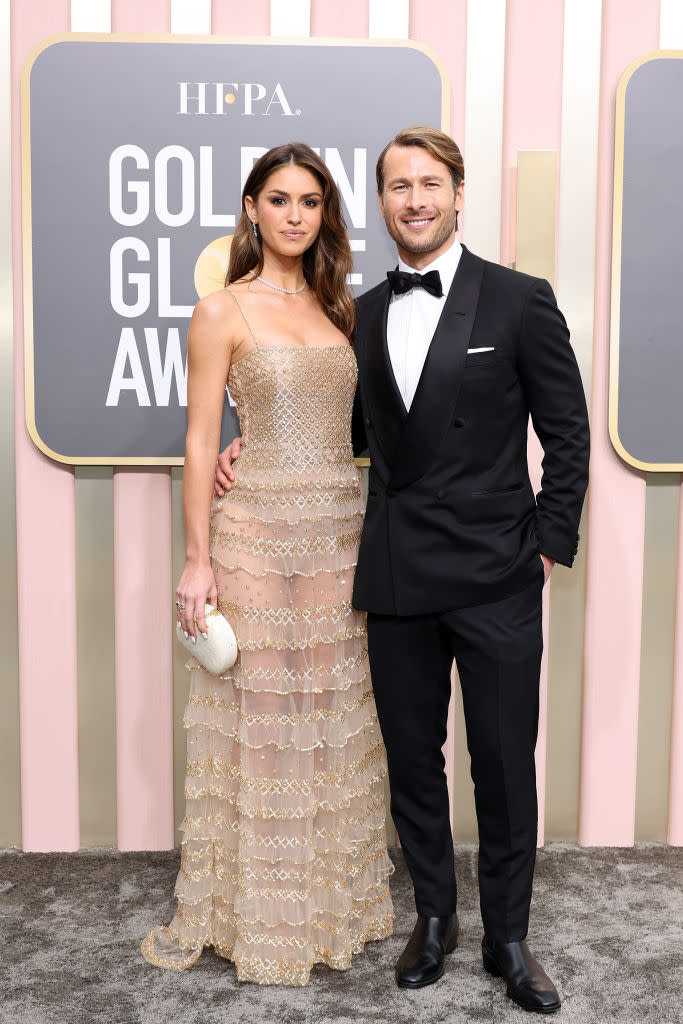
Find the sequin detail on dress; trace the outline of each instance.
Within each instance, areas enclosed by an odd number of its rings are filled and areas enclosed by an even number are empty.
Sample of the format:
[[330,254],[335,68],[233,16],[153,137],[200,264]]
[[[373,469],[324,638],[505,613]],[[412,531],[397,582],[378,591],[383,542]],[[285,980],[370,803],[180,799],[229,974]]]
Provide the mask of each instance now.
[[235,963],[238,979],[263,984],[305,985],[315,962],[345,971],[366,942],[391,935],[394,917],[387,880],[393,869],[386,852],[384,797],[385,759],[369,677],[364,616],[351,607],[353,573],[362,522],[360,483],[350,444],[350,419],[356,380],[355,355],[350,347],[283,348],[259,345],[230,368],[229,389],[236,402],[244,439],[233,491],[212,504],[210,542],[220,607],[235,629],[240,652],[234,668],[221,679],[210,675],[192,660],[190,694],[185,713],[188,749],[181,869],[176,882],[177,912],[169,927],[157,927],[142,941],[142,954],[150,963],[178,971],[193,965],[207,944]]

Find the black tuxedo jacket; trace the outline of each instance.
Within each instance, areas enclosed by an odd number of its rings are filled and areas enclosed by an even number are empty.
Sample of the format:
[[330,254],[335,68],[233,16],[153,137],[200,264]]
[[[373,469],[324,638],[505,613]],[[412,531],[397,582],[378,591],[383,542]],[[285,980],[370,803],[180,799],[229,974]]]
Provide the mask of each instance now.
[[[387,281],[358,298],[355,345],[360,377],[353,418],[354,453],[370,450],[369,494],[353,594],[355,607],[379,614],[412,615],[432,613],[501,600],[538,580],[542,571],[540,552],[570,567],[577,549],[579,521],[588,478],[589,428],[583,388],[565,322],[548,283],[480,259],[465,248],[432,341],[410,412],[406,411],[392,371],[386,339],[387,314],[391,291]],[[544,450],[541,491],[534,497],[527,469],[527,431],[529,414]]]

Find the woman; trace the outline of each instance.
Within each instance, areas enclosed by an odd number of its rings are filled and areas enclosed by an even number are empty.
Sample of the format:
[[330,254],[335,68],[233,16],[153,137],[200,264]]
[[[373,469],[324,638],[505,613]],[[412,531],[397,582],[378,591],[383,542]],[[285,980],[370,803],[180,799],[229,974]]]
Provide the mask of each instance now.
[[[194,664],[185,721],[188,732],[187,800],[181,867],[176,886],[178,910],[169,928],[156,928],[143,940],[142,953],[150,963],[178,970],[194,964],[206,944],[236,964],[238,979],[266,984],[306,985],[314,962],[345,970],[366,941],[389,936],[394,922],[387,881],[392,869],[385,845],[383,785],[386,767],[369,677],[364,618],[350,606],[352,582],[362,520],[361,493],[349,437],[357,368],[350,342],[354,321],[354,306],[345,281],[352,261],[337,188],[320,157],[302,143],[269,150],[254,166],[244,187],[241,218],[233,239],[225,290],[202,299],[195,308],[188,336],[188,422],[184,482],[187,561],[177,588],[180,626],[192,635],[205,630],[204,603],[216,604],[235,629],[240,652],[236,666],[219,679]],[[243,445],[230,494],[211,502],[226,378],[240,418]]]

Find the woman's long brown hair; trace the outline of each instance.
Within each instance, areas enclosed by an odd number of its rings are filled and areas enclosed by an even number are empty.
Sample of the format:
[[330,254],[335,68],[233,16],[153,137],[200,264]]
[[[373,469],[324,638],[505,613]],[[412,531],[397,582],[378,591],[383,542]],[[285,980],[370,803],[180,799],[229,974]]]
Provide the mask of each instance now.
[[324,162],[310,147],[303,143],[289,143],[270,150],[255,163],[245,183],[242,195],[242,214],[233,236],[226,285],[244,277],[250,272],[259,275],[263,268],[263,254],[261,241],[255,237],[253,225],[246,212],[245,196],[249,196],[255,201],[272,173],[280,166],[291,164],[308,169],[320,184],[323,194],[321,227],[315,241],[303,255],[303,270],[306,281],[315,294],[325,314],[347,337],[351,337],[355,323],[355,307],[347,282],[347,275],[352,270],[352,257],[341,207],[339,190]]

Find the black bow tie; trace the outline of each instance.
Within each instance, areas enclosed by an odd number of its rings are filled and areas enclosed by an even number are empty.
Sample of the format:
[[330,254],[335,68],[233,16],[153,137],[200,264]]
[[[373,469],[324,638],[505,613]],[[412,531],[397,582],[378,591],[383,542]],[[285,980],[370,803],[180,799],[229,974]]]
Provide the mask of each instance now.
[[443,293],[439,271],[434,270],[422,275],[416,272],[410,273],[398,270],[388,271],[387,276],[393,292],[398,295],[405,293],[416,287],[422,287],[429,293],[436,297],[442,297]]

